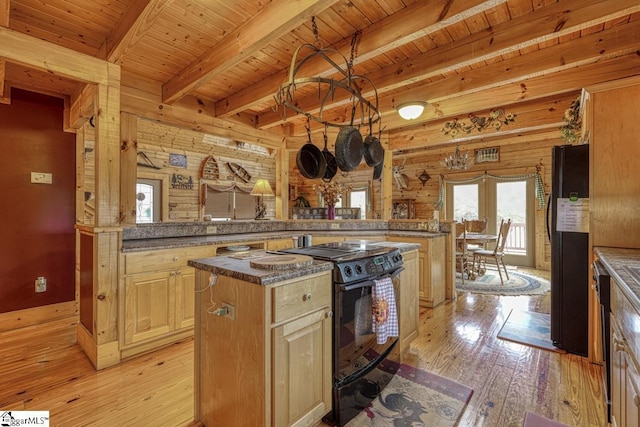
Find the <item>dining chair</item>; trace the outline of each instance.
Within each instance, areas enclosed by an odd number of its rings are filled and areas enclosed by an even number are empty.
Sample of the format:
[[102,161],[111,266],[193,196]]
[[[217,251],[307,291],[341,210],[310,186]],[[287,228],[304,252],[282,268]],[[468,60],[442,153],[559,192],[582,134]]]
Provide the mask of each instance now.
[[471,280],[471,267],[469,263],[470,256],[467,250],[466,234],[465,223],[455,223],[456,241],[456,271],[461,271],[461,280],[464,285],[464,277],[467,273],[467,278]]
[[[483,233],[486,231],[487,223],[487,219],[485,218],[483,219],[479,219],[467,220],[463,219],[465,226],[466,232],[471,233]],[[481,244],[467,244],[467,250],[472,252],[478,250],[486,248]]]
[[464,220],[466,229],[467,233],[468,232],[482,233],[485,232],[487,225],[487,220],[485,217],[484,219]]
[[474,271],[486,271],[486,258],[494,258],[496,265],[500,278],[502,284],[504,284],[500,268],[501,263],[508,281],[509,279],[508,273],[504,261],[504,251],[511,223],[511,218],[507,221],[501,220],[498,236],[494,250],[481,249],[473,252],[473,258],[472,267]]

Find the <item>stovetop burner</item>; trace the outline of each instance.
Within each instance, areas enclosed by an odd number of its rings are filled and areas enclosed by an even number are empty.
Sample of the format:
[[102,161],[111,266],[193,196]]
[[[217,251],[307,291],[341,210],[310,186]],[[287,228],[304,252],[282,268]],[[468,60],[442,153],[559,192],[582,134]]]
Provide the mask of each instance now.
[[394,249],[392,248],[364,243],[352,242],[334,242],[305,247],[285,249],[280,251],[282,252],[306,255],[319,259],[337,262],[358,259],[378,255],[382,255],[390,252]]
[[338,242],[298,248],[283,249],[279,252],[307,255],[317,259],[330,261],[334,262],[333,283],[347,284],[379,277],[402,266],[403,260],[399,250],[394,248],[355,242]]

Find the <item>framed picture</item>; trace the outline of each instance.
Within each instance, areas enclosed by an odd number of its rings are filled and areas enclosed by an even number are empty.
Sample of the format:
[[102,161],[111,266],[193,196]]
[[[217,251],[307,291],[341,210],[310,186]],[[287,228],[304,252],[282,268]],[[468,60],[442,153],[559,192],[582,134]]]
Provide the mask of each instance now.
[[289,185],[289,200],[295,200],[297,197],[297,187],[294,185]]
[[475,151],[476,157],[476,163],[495,162],[499,162],[499,147],[495,147],[491,148],[480,149]]
[[176,167],[187,168],[187,159],[186,155],[178,154],[169,154],[169,165],[172,166]]

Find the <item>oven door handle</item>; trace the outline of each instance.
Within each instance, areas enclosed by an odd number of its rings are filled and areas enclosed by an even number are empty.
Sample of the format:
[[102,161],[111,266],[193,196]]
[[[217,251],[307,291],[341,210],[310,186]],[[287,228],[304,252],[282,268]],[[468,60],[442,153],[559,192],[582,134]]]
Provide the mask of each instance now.
[[[349,291],[361,288],[374,286],[375,284],[374,280],[366,280],[368,281],[356,283],[351,285],[345,285],[341,286],[341,291]],[[391,280],[395,279],[397,275],[404,271],[404,267],[400,267],[389,274],[379,277],[381,278],[385,278],[389,277]]]

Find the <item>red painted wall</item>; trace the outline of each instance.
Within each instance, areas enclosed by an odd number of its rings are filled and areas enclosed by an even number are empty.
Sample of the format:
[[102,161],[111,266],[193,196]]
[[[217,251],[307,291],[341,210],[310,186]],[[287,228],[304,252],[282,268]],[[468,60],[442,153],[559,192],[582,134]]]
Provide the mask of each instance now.
[[[10,105],[0,104],[0,199],[2,203],[0,210],[0,313],[74,300],[75,296],[74,262],[75,258],[75,135],[63,132],[63,99],[12,89]],[[52,184],[31,184],[31,172],[44,172],[52,174]],[[34,280],[39,276],[47,278],[47,292],[36,294]]]

